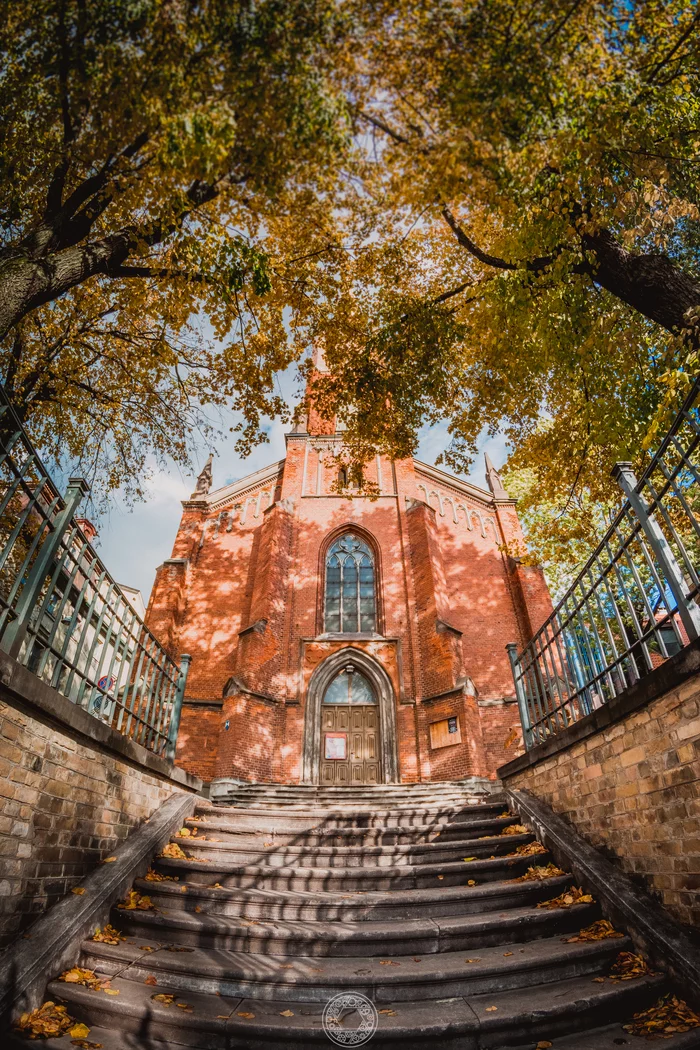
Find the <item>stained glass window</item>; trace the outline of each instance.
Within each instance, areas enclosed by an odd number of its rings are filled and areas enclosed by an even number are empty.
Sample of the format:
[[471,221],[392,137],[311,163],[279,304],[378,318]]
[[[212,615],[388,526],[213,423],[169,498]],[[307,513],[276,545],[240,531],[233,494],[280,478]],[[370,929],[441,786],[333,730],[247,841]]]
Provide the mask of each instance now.
[[336,633],[361,633],[374,631],[376,622],[374,572],[374,565],[371,551],[367,544],[351,533],[346,533],[329,548],[326,563],[325,630]]
[[324,704],[376,704],[376,698],[372,687],[368,679],[360,672],[353,668],[349,667],[339,673],[327,687],[323,700]]

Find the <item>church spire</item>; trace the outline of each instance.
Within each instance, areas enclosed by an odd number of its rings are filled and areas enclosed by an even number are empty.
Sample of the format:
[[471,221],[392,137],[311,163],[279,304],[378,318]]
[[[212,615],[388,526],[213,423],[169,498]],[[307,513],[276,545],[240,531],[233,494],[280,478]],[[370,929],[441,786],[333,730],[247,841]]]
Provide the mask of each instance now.
[[487,453],[485,453],[485,462],[487,483],[495,499],[508,499],[510,498],[504,487],[498,470],[496,469]]
[[213,453],[210,453],[205,465],[198,476],[194,492],[192,494],[191,498],[199,498],[207,495],[211,488],[213,480]]

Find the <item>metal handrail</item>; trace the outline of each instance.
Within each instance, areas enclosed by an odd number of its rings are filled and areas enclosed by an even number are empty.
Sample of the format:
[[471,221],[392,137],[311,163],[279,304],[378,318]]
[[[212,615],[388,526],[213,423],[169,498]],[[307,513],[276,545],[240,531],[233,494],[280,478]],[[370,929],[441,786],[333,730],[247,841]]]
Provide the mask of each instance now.
[[700,512],[700,462],[700,412],[697,405],[700,386],[698,378],[640,479],[636,478],[629,463],[617,463],[612,472],[625,497],[608,530],[554,610],[520,654],[515,642],[507,646],[521,718],[524,743],[528,749],[560,732],[628,688],[700,635]]
[[31,670],[36,676],[101,721],[161,756],[173,760],[190,656],[183,655],[179,666],[157,640],[100,559],[74,515],[89,486],[81,478],[71,478],[65,496],[61,496],[37,454],[18,415],[0,385],[0,647]]

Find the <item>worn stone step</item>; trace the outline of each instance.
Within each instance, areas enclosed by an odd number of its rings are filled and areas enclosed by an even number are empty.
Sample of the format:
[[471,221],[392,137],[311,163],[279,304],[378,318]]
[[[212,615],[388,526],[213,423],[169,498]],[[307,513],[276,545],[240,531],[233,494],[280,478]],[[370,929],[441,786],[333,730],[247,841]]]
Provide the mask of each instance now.
[[[648,1042],[656,1042],[656,1040],[648,1040],[633,1036],[624,1030],[623,1025],[618,1023],[572,1035],[557,1035],[553,1050],[619,1050],[620,1046],[627,1046],[629,1050],[642,1050]],[[663,1050],[697,1050],[700,1046],[700,1032],[696,1029],[683,1033],[667,1034],[662,1037]],[[516,1044],[511,1043],[508,1047],[503,1047],[502,1050],[515,1050]]]
[[[375,1050],[398,1047],[402,1050],[423,1050],[429,1042],[443,1050],[474,1050],[510,1046],[532,1046],[539,1040],[626,1020],[661,993],[664,979],[653,977],[617,984],[595,984],[586,976],[532,988],[482,996],[451,997],[430,1001],[379,1004],[378,1030],[370,1043]],[[209,1050],[301,1050],[312,1045],[329,1046],[321,1023],[323,1003],[290,1004],[287,1000],[268,1001],[201,994],[189,989],[175,999],[192,1007],[188,1011],[154,1002],[151,996],[169,991],[163,986],[150,986],[116,977],[111,982],[119,996],[110,996],[78,986],[51,982],[50,993],[66,1002],[72,1015],[89,1024],[101,1026],[100,1031],[119,1030],[123,1040],[119,1045],[104,1043],[104,1050],[133,1046],[135,1050],[169,1050],[169,1043]],[[663,1044],[671,1050],[689,1050],[687,1041],[675,1046],[670,1040]],[[67,1050],[72,1045],[64,1040],[53,1041],[57,1050]],[[138,1037],[142,1042],[126,1042],[126,1037]],[[92,1028],[91,1037],[97,1040],[98,1028]]]
[[223,841],[239,841],[254,842],[261,839],[283,844],[348,845],[418,844],[422,842],[450,842],[456,840],[476,840],[484,836],[497,836],[507,827],[517,822],[516,818],[502,816],[441,824],[436,826],[428,824],[409,827],[391,826],[367,827],[327,827],[323,821],[309,821],[308,825],[294,820],[291,825],[285,820],[277,822],[270,820],[254,821],[218,820],[210,816],[205,819],[197,817],[186,818],[185,826],[202,834],[220,836]]
[[170,944],[278,955],[354,957],[364,955],[396,956],[470,950],[493,945],[518,944],[530,939],[568,935],[591,923],[600,913],[596,904],[567,909],[545,910],[535,906],[515,908],[500,912],[430,919],[343,922],[276,920],[261,921],[181,910],[164,915],[157,911],[113,911],[111,923],[128,937],[135,937],[154,945]]
[[[220,821],[231,821],[237,825],[258,828],[278,826],[292,828],[322,826],[326,828],[376,828],[383,827],[420,828],[481,819],[495,820],[507,812],[501,806],[489,807],[437,806],[429,808],[420,806],[388,808],[370,806],[365,809],[348,806],[340,808],[316,808],[282,809],[274,805],[259,807],[217,807],[197,806],[197,814]],[[517,818],[507,814],[506,821],[514,822]]]
[[514,879],[522,874],[533,864],[545,865],[552,859],[548,853],[532,857],[515,856],[480,859],[466,863],[464,861],[422,864],[406,864],[392,867],[304,866],[298,864],[277,867],[272,864],[239,864],[227,849],[219,849],[217,843],[203,843],[199,846],[188,840],[187,849],[188,859],[159,857],[154,864],[160,873],[186,877],[188,882],[209,884],[213,881],[229,887],[233,886],[284,889],[329,890],[335,888],[341,891],[422,888],[463,884],[468,880],[484,881]]
[[134,885],[140,893],[150,897],[155,907],[165,914],[180,909],[248,918],[333,921],[395,920],[472,914],[531,905],[558,896],[573,883],[570,875],[524,882],[505,880],[484,882],[473,887],[465,885],[432,887],[425,889],[396,889],[392,891],[364,891],[344,892],[343,888],[332,890],[282,890],[239,886],[215,888],[211,872],[208,884],[188,882],[154,882],[138,878]]
[[352,868],[393,867],[403,865],[443,864],[464,862],[465,855],[475,858],[487,859],[493,856],[506,856],[533,841],[533,835],[491,836],[478,840],[461,839],[446,843],[439,842],[415,844],[350,845],[334,846],[308,844],[276,844],[265,839],[243,843],[235,838],[203,833],[196,836],[174,835],[171,840],[194,858],[205,857],[217,864],[220,857],[239,865],[263,865],[277,867],[320,868],[333,867]]
[[466,956],[464,951],[435,953],[397,958],[359,957],[295,957],[193,948],[183,952],[170,950],[171,946],[142,951],[140,946],[153,947],[150,942],[137,939],[115,945],[84,941],[82,963],[86,967],[141,982],[154,975],[159,983],[181,993],[190,989],[251,998],[325,1002],[342,990],[353,989],[372,999],[375,1003],[406,1000],[437,999],[445,996],[476,995],[544,984],[585,974],[597,975],[612,964],[619,951],[632,947],[628,939],[573,943],[559,937],[533,940],[520,945],[481,947],[476,955]]

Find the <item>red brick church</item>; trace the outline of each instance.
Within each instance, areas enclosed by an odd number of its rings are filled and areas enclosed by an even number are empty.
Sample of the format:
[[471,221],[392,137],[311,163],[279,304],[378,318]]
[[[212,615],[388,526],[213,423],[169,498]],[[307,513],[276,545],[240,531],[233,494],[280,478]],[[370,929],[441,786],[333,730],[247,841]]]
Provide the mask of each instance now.
[[353,488],[343,461],[343,434],[312,411],[288,436],[286,458],[223,488],[212,488],[212,461],[208,461],[184,510],[171,557],[158,568],[147,617],[152,629],[175,655],[187,651],[192,657],[178,745],[178,763],[207,781],[224,778],[252,781],[340,785],[488,778],[520,748],[520,723],[505,644],[525,642],[552,608],[542,573],[507,554],[523,547],[516,507],[487,458],[488,491],[414,459],[395,461],[379,456],[365,468],[372,496]]

